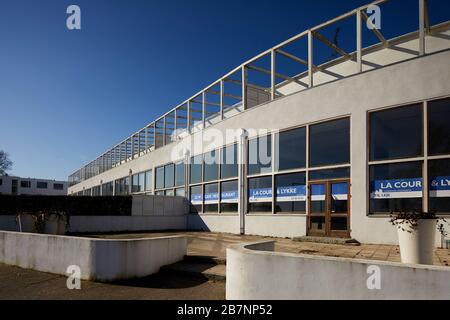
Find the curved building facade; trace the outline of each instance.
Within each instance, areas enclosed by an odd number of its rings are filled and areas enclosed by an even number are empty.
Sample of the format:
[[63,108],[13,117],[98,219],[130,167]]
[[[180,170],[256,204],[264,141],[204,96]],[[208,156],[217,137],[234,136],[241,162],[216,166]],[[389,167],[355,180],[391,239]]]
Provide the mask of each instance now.
[[[266,51],[246,62],[103,154],[98,158],[69,177],[69,195],[97,195],[150,194],[187,197],[191,204],[191,213],[187,218],[189,229],[205,229],[213,231],[287,237],[310,236],[351,237],[365,243],[397,243],[396,231],[389,223],[389,212],[397,210],[432,210],[448,216],[450,209],[450,21],[428,25],[426,1],[418,1],[419,11],[416,30],[386,40],[379,29],[366,29],[367,5],[310,29]],[[355,51],[340,47],[325,37],[327,28],[346,19],[353,19],[355,31]],[[317,42],[331,50],[337,55],[325,61],[314,51]],[[284,58],[297,65],[299,70],[290,73],[282,69],[286,66]],[[376,42],[365,46],[364,35],[368,32],[377,38]],[[291,49],[295,43],[304,43],[304,52]],[[382,6],[388,1],[377,1],[371,4]]]

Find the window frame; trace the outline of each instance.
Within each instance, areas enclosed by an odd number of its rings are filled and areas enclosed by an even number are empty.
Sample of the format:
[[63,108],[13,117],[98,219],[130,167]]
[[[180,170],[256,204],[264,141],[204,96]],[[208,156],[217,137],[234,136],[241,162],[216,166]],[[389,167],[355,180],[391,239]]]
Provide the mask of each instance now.
[[[429,99],[414,101],[371,110],[366,111],[366,138],[366,190],[366,217],[385,217],[390,216],[384,212],[370,212],[370,207],[369,203],[370,199],[370,166],[374,165],[407,162],[422,162],[422,210],[429,211],[430,206],[429,195],[429,161],[445,159],[450,159],[450,154],[440,155],[429,155],[428,145],[429,141],[428,128],[428,104],[431,102],[450,98],[450,95]],[[423,124],[422,125],[423,151],[422,156],[416,157],[385,160],[370,161],[370,120],[370,114],[379,111],[385,111],[390,109],[403,107],[416,104],[421,104]],[[444,217],[450,216],[450,213],[437,213],[437,215]]]

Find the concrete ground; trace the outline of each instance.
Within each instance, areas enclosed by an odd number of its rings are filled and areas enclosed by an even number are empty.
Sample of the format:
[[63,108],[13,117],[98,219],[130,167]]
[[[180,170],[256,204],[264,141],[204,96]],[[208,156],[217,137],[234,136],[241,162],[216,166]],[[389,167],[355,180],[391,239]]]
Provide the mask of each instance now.
[[118,299],[122,300],[131,299],[135,300],[144,299],[154,300],[161,299],[167,300],[172,299],[180,300],[199,299],[206,299],[223,300],[225,296],[225,281],[213,281],[199,277],[191,277],[163,272],[140,279],[125,281],[110,284],[87,281],[82,281],[80,290],[69,290],[66,286],[67,277],[0,264],[0,300],[18,299],[33,300],[46,299],[57,300],[61,299],[68,300]]
[[[188,237],[188,255],[216,257],[225,260],[227,246],[236,243],[266,240],[275,240],[275,251],[283,252],[309,254],[314,255],[376,260],[396,262],[400,262],[400,252],[398,246],[390,245],[360,244],[360,245],[316,243],[310,242],[301,242],[291,239],[244,235],[239,235],[210,232],[155,232],[152,233],[114,234],[104,235],[91,235],[95,237],[110,238],[134,238],[157,237],[171,235],[184,235]],[[442,266],[449,266],[450,258],[450,249],[435,249],[434,264]]]
[[[138,279],[107,284],[87,281],[82,281],[82,290],[68,290],[66,286],[66,277],[0,264],[0,299],[172,299],[224,299],[225,295],[226,247],[231,244],[264,240],[276,240],[275,251],[316,255],[367,259],[400,262],[399,246],[362,244],[358,246],[350,245],[301,242],[289,239],[254,236],[204,232],[153,232],[151,233],[112,234],[104,235],[88,235],[93,237],[108,238],[136,238],[155,237],[171,235],[185,235],[188,239],[188,257],[183,261],[163,268],[158,274]],[[434,265],[449,266],[450,258],[450,249],[436,249],[435,254]]]

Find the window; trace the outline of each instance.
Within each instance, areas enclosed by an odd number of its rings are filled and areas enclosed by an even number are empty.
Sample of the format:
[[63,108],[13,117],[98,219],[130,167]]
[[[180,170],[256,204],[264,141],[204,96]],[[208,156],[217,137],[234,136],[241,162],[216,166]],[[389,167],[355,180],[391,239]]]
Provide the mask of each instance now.
[[430,211],[434,212],[443,213],[450,213],[450,159],[443,159],[441,160],[437,160],[429,161],[429,207]]
[[175,186],[183,186],[185,183],[185,163],[183,162],[179,162],[175,164]]
[[272,176],[268,176],[264,177],[252,178],[248,179],[248,212],[272,212]]
[[165,196],[174,196],[174,190],[172,189],[167,189],[169,190],[165,190]]
[[36,186],[37,186],[38,189],[46,189],[48,188],[48,184],[49,183],[45,182],[38,181]]
[[401,163],[374,165],[370,166],[370,213],[388,213],[392,211],[405,210],[418,210],[422,209],[422,162],[405,162]]
[[248,171],[249,175],[271,172],[271,136],[270,135],[262,137],[249,140],[248,155]]
[[130,180],[128,176],[123,178],[122,178],[115,181],[115,195],[128,195],[129,193],[129,186]]
[[237,179],[232,181],[226,181],[221,183],[221,192],[220,211],[223,212],[237,212],[238,210],[238,183]]
[[344,168],[337,168],[320,170],[310,171],[309,174],[309,179],[310,181],[315,180],[324,180],[333,179],[346,178],[350,178],[350,170],[349,166]]
[[278,170],[287,170],[291,169],[304,168],[306,165],[306,128],[302,127],[304,128],[300,128],[287,131],[281,132],[277,134],[278,140],[278,145],[276,155],[277,162],[278,166]]
[[163,166],[161,167],[156,168],[156,185],[156,189],[163,189],[164,187],[164,168]]
[[194,186],[190,188],[190,191],[191,213],[195,213],[202,212],[202,197],[203,199],[202,192],[202,186]]
[[287,174],[283,175],[279,175],[275,177],[276,191],[276,195],[275,212],[297,212],[302,213],[306,212],[306,175],[303,171],[302,173]]
[[112,182],[108,182],[103,184],[102,185],[102,196],[112,196],[113,194],[113,184]]
[[204,212],[218,212],[218,205],[219,199],[218,186],[217,182],[212,184],[205,184],[204,189]]
[[161,190],[163,191],[157,191],[156,190],[155,195],[160,196],[164,196],[165,195],[165,191]]
[[20,183],[20,187],[23,188],[31,188],[31,181],[27,181],[21,180]]
[[179,188],[175,189],[175,196],[178,196],[185,197],[185,188]]
[[164,188],[170,188],[174,186],[174,164],[169,164],[164,167]]
[[341,119],[318,124],[310,126],[310,142],[309,146],[310,150],[310,164],[312,167],[348,163],[350,162],[350,121],[348,117],[344,119]]
[[53,185],[53,189],[56,190],[62,190],[64,189],[64,185],[60,183],[54,183]]
[[92,192],[90,188],[85,190],[84,189],[83,195],[86,196],[91,196],[91,192]]
[[144,173],[140,173],[132,176],[132,193],[137,193],[144,192],[145,179],[145,175]]
[[92,188],[92,196],[100,196],[100,191],[101,187],[100,186],[96,186]]
[[442,99],[444,100],[433,101],[428,103],[428,115],[429,137],[428,139],[429,155],[435,155],[450,154],[450,127],[449,123],[450,115],[450,99]]
[[191,157],[190,174],[190,183],[193,184],[202,182],[202,155],[197,155],[199,156]]
[[238,175],[238,153],[237,144],[235,144],[226,147],[222,149],[221,158],[221,178],[223,179],[237,177]]
[[140,178],[141,178],[140,174],[136,174],[132,176],[132,193],[136,193],[144,191],[141,188],[141,183]]
[[145,172],[145,190],[148,191],[152,191],[153,184],[152,177],[152,170],[148,170],[150,171]]
[[422,104],[416,104],[411,106],[401,107],[388,110],[370,113],[370,160],[372,161],[414,157],[419,156],[423,154],[423,145],[422,147],[423,135]]
[[204,181],[213,181],[218,179],[218,165],[219,161],[218,154],[215,150],[212,151],[204,154]]

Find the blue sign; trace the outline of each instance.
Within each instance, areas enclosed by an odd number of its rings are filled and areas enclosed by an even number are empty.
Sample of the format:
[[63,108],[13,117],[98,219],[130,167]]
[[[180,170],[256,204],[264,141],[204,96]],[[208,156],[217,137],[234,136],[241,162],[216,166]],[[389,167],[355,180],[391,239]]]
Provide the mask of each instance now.
[[191,204],[202,204],[202,194],[191,194]]
[[331,184],[331,195],[334,200],[348,200],[348,184],[347,182],[344,182],[340,183],[335,183]]
[[325,192],[326,192],[325,188],[325,184],[313,184],[310,186],[311,190],[311,201],[323,201],[326,199]]
[[306,185],[299,185],[295,186],[283,186],[277,187],[277,201],[283,202],[288,201],[306,201]]
[[249,202],[255,203],[256,202],[268,202],[272,201],[272,189],[270,188],[260,188],[256,189],[250,189],[249,192]]
[[222,191],[221,196],[221,202],[224,203],[237,203],[238,201],[238,191],[236,190],[232,190],[234,191]]
[[450,197],[450,176],[439,176],[430,179],[430,197]]
[[215,193],[205,193],[204,196],[204,203],[207,204],[213,204],[218,203],[219,199],[219,193],[217,192],[213,192]]
[[422,197],[422,178],[409,178],[405,179],[378,180],[376,180],[371,182],[371,199],[383,199],[406,198],[418,198]]

